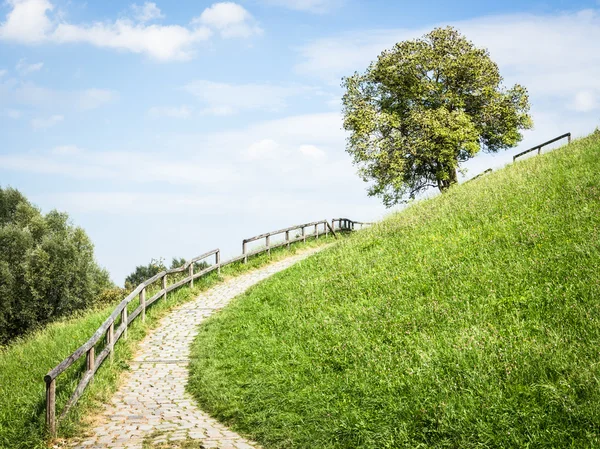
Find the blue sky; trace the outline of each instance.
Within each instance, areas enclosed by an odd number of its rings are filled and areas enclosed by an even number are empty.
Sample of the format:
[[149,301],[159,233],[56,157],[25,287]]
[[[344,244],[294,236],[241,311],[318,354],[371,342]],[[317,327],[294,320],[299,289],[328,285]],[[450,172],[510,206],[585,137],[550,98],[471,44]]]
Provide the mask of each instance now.
[[489,167],[501,167],[518,151],[567,131],[582,136],[600,124],[600,6],[596,1],[451,1],[272,0],[145,2],[34,0],[6,0],[0,7],[0,185],[19,188],[45,212],[55,208],[69,212],[74,223],[85,228],[95,244],[97,258],[119,284],[134,267],[156,257],[191,257],[219,246],[226,256],[238,254],[244,237],[296,223],[340,216],[372,221],[389,213],[376,198],[369,198],[346,152],[340,116],[340,77],[362,70],[383,50],[402,40],[419,36],[436,26],[453,24],[478,45],[488,48],[509,85],[519,82],[529,88],[535,129],[527,132],[521,146],[498,155],[481,155],[466,164],[468,178]]

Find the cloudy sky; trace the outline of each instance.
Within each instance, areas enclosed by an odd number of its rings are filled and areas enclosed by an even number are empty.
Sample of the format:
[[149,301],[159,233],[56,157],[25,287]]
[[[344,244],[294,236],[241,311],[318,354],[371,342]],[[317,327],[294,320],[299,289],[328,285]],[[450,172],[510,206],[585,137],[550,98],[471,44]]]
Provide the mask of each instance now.
[[504,166],[516,152],[567,131],[584,136],[600,123],[600,4],[595,1],[567,0],[480,2],[469,0],[386,1],[382,0],[248,0],[217,3],[200,0],[141,2],[54,0],[6,0],[0,6],[0,186],[16,186],[45,212],[55,208],[69,212],[75,224],[84,227],[96,245],[97,258],[118,284],[138,264],[148,263],[152,257],[191,257],[219,246],[226,256],[240,253],[241,238],[300,222],[342,216],[371,221],[389,213],[376,198],[366,197],[366,185],[358,178],[346,152],[340,116],[340,77],[364,70],[371,60],[398,41],[419,36],[436,26],[453,24],[478,45],[488,47],[508,84],[523,83],[530,91],[535,129],[527,132],[520,147],[495,156],[482,155],[467,164],[469,178],[486,168]]

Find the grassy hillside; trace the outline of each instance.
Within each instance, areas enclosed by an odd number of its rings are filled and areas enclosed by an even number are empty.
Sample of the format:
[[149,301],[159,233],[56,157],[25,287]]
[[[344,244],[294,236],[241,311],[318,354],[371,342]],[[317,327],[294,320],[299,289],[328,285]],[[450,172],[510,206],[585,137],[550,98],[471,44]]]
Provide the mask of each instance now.
[[269,448],[446,448],[600,447],[600,136],[595,134],[557,151],[521,162],[413,206],[253,288],[203,325],[193,350],[194,360],[189,388],[206,410]]
[[[115,307],[111,306],[104,309],[85,312],[60,322],[53,323],[43,330],[17,341],[6,348],[0,348],[0,449],[39,449],[47,447],[44,427],[45,411],[45,392],[44,375],[87,340],[102,323]],[[130,328],[127,342],[121,339],[116,346],[114,363],[105,362],[97,373],[93,383],[59,429],[59,437],[78,435],[85,426],[88,417],[99,406],[108,400],[117,387],[121,373],[128,368],[128,361],[136,347],[150,329],[157,325],[161,317],[174,307],[193,298],[201,291],[230,276],[234,276],[290,255],[290,251],[282,247],[272,251],[271,258],[265,254],[251,257],[248,264],[236,263],[223,268],[219,277],[214,273],[195,281],[195,288],[191,290],[186,286],[170,294],[168,302],[158,301],[149,308],[145,325],[138,320]],[[57,400],[59,412],[75,387],[80,375],[76,369],[69,369],[57,379]],[[303,248],[329,243],[334,239],[321,237],[318,241],[313,240],[293,245],[291,253]],[[79,364],[81,370],[83,358]],[[131,303],[132,308],[138,304]]]

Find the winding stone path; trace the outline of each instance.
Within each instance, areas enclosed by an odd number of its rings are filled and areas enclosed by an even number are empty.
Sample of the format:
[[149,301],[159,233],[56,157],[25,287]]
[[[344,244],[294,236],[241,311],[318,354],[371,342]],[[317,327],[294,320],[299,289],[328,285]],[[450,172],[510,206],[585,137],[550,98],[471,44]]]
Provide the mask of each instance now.
[[205,448],[234,449],[247,449],[258,448],[257,444],[241,437],[204,413],[197,407],[195,401],[185,390],[187,382],[190,347],[197,333],[199,324],[206,318],[225,306],[234,298],[255,284],[319,251],[322,247],[312,249],[228,280],[204,292],[200,296],[169,313],[155,330],[142,342],[131,366],[131,371],[101,415],[90,436],[78,441],[73,441],[69,445],[80,449],[99,448],[118,448],[141,449],[143,440],[153,435],[154,444],[189,439],[200,440]]

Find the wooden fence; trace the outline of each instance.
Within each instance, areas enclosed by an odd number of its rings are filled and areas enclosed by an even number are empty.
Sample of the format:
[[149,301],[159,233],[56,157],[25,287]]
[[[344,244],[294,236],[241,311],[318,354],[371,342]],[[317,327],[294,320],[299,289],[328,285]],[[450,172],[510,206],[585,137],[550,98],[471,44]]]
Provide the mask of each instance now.
[[[221,262],[219,249],[214,249],[187,262],[181,267],[163,271],[159,273],[137,286],[114,310],[88,341],[81,346],[48,373],[44,378],[46,385],[46,424],[50,435],[55,436],[58,422],[65,417],[89,384],[102,363],[108,358],[112,361],[116,342],[122,337],[126,340],[128,327],[139,316],[144,323],[147,307],[162,298],[166,300],[168,293],[186,284],[193,288],[194,280],[216,270],[220,272],[221,267],[240,261],[247,262],[249,256],[265,252],[270,253],[270,249],[301,241],[306,241],[307,237],[319,238],[319,235],[328,235],[330,231],[336,239],[335,222],[339,223],[338,230],[347,231],[354,230],[355,224],[364,224],[347,219],[333,219],[331,225],[325,220],[303,224],[263,234],[243,240],[243,255]],[[64,406],[57,419],[56,415],[56,381],[59,375],[64,372],[85,355],[85,370],[75,390]],[[195,265],[212,256],[216,257],[213,264],[194,274]],[[252,251],[247,251],[247,244],[265,238],[265,246]],[[188,272],[186,277],[168,285],[168,275]],[[271,244],[271,237],[285,233],[285,241]],[[160,282],[160,287],[150,298],[146,298],[148,292],[154,284]],[[128,305],[139,297],[139,305],[128,315]],[[95,352],[96,346],[103,341],[105,345],[97,355]],[[290,239],[290,232],[300,231],[300,235]],[[314,233],[306,235],[305,229],[314,227]]]
[[335,230],[336,228],[336,222],[337,224],[337,229],[342,231],[346,230],[351,231],[355,230],[357,224],[361,227],[358,228],[361,229],[365,226],[369,226],[373,224],[369,222],[362,222],[354,221],[350,219],[346,218],[338,218],[332,220],[332,229]]
[[519,157],[520,157],[528,153],[533,151],[538,150],[538,154],[540,154],[543,147],[553,143],[564,138],[568,138],[568,144],[572,143],[571,142],[571,133],[569,132],[536,146],[517,154],[513,156],[513,162]]
[[[568,138],[568,144],[572,143],[571,142],[571,133],[569,132],[536,146],[517,154],[513,156],[513,162],[515,162],[517,158],[522,156],[528,153],[533,151],[538,150],[538,154],[540,154],[543,147],[562,139],[566,137]],[[466,183],[474,180],[488,173],[492,172],[492,168],[488,168],[483,172],[479,174],[468,180],[464,181]]]

